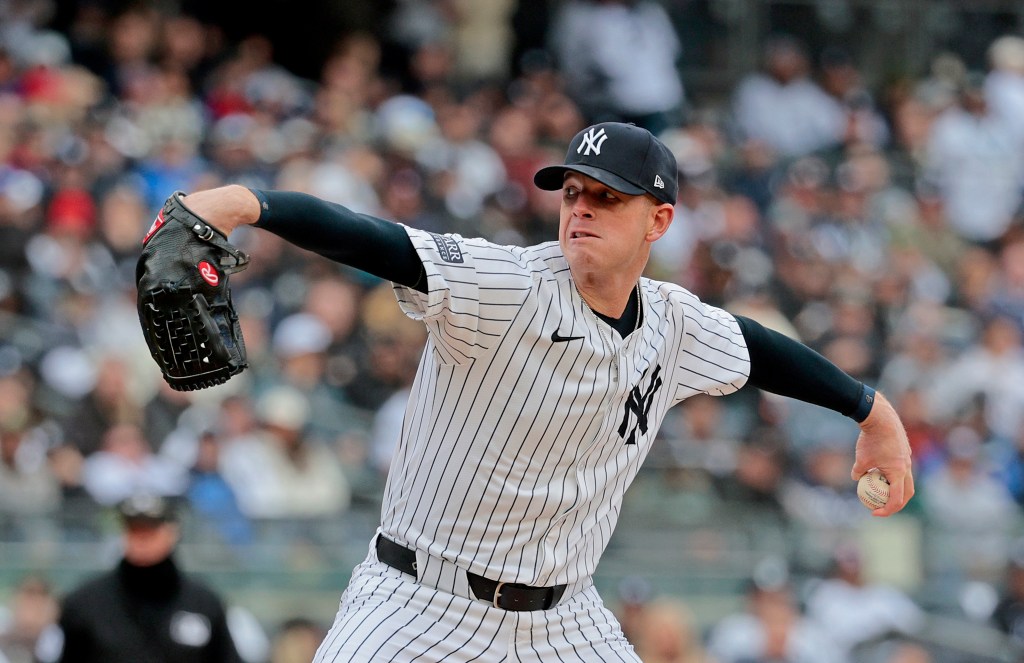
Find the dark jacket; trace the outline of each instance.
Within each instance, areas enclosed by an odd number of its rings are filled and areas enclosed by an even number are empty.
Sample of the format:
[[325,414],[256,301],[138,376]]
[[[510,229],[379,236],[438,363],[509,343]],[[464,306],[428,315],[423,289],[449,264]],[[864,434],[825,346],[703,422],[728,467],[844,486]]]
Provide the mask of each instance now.
[[116,569],[85,583],[65,597],[59,623],[65,638],[61,663],[236,663],[240,660],[228,630],[224,605],[213,591],[184,575],[170,558],[152,567],[136,567],[123,560]]

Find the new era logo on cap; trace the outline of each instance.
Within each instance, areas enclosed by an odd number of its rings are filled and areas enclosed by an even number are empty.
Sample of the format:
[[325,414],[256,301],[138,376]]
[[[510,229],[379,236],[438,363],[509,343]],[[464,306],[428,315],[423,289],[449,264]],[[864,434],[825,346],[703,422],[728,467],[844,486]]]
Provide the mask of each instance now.
[[632,124],[606,122],[589,127],[578,133],[571,141],[564,164],[543,168],[535,174],[534,181],[539,188],[547,190],[561,189],[566,171],[578,172],[591,177],[616,190],[629,195],[650,194],[662,202],[675,204],[678,188],[678,177],[675,157],[667,147],[647,130]]

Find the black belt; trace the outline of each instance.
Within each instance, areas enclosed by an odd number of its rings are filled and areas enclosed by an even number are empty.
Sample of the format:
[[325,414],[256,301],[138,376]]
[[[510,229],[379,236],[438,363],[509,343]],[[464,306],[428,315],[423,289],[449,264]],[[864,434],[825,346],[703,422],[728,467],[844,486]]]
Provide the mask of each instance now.
[[[524,611],[547,610],[557,604],[566,590],[566,585],[559,585],[548,587],[537,587],[516,583],[500,582],[466,571],[469,586],[477,598],[489,602],[496,607],[511,611]],[[416,552],[382,536],[378,536],[376,543],[377,556],[380,561],[408,575],[417,576]]]

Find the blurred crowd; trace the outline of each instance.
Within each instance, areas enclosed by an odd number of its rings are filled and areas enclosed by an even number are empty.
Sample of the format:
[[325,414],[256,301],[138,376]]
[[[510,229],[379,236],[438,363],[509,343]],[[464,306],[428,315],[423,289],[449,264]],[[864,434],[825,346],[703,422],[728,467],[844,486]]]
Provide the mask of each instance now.
[[[24,541],[41,535],[71,542],[104,536],[93,517],[137,491],[180,498],[206,538],[242,551],[260,537],[259,523],[317,521],[376,505],[402,422],[404,400],[426,338],[421,326],[402,317],[388,284],[289,245],[266,232],[240,228],[231,240],[253,256],[249,270],[231,278],[251,368],[220,387],[188,395],[165,387],[144,343],[135,311],[134,268],[142,237],[167,195],[229,183],[301,191],[406,225],[524,245],[555,238],[559,197],[531,185],[536,168],[561,159],[569,139],[589,122],[614,118],[637,123],[659,134],[678,156],[681,187],[675,223],[655,248],[648,275],[679,282],[705,300],[797,338],[886,393],[904,418],[913,449],[918,493],[908,512],[934,539],[920,563],[948,590],[979,581],[991,591],[972,603],[974,615],[1024,646],[1022,558],[1014,553],[1024,491],[1024,38],[1008,34],[991,42],[985,68],[972,68],[954,53],[936,53],[931,68],[869,87],[853,53],[833,45],[813,54],[796,38],[781,34],[764,39],[761,64],[722,96],[698,99],[678,75],[685,49],[664,6],[651,0],[552,2],[543,48],[516,49],[512,0],[410,0],[394,3],[380,34],[346,33],[312,80],[276,64],[274,42],[260,34],[229,40],[221,29],[163,3],[137,3],[112,12],[104,3],[80,3],[69,30],[53,31],[51,0],[0,0],[0,541]],[[648,465],[664,489],[773,519],[781,527],[833,527],[865,518],[849,477],[856,427],[839,415],[757,393],[741,392],[725,399],[693,398],[672,412]],[[748,611],[698,634],[683,599],[648,599],[634,638],[648,662],[770,662],[853,661],[859,645],[886,640],[873,660],[924,663],[932,659],[912,636],[923,620],[920,606],[894,588],[875,588],[858,576],[857,555],[841,540],[818,562],[819,584],[796,592],[784,570],[773,580],[751,580]],[[32,577],[14,590],[13,615],[27,605],[55,611],[45,578]],[[19,663],[18,632],[36,625],[0,619],[0,652]],[[881,631],[841,606],[873,605],[892,618]],[[295,622],[294,649],[317,625]],[[47,517],[61,523],[57,530],[37,528]]]

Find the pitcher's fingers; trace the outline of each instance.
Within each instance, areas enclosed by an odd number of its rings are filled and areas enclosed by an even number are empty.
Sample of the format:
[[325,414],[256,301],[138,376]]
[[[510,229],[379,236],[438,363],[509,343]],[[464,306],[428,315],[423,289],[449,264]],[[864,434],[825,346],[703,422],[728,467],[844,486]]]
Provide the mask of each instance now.
[[882,507],[873,511],[873,515],[884,517],[890,516],[901,510],[909,500],[914,491],[912,478],[909,472],[900,479],[890,480],[889,497],[887,503]]
[[909,502],[916,492],[915,484],[912,472],[908,471],[904,480],[904,504]]

